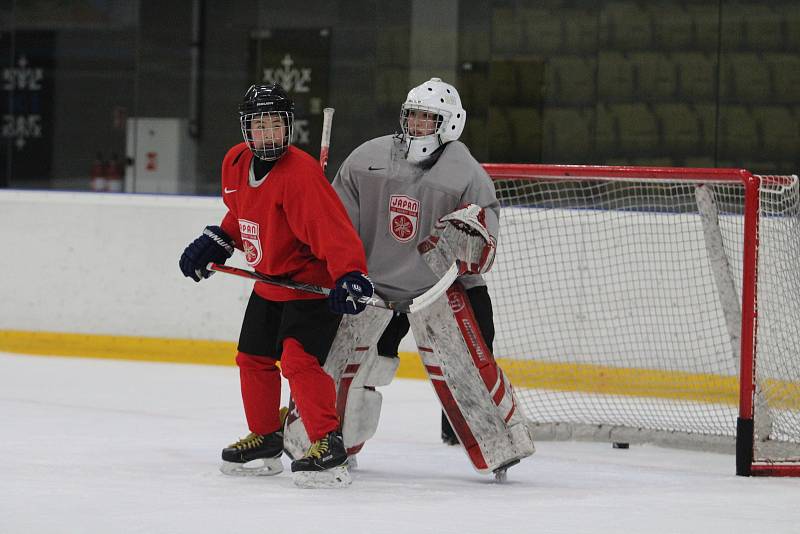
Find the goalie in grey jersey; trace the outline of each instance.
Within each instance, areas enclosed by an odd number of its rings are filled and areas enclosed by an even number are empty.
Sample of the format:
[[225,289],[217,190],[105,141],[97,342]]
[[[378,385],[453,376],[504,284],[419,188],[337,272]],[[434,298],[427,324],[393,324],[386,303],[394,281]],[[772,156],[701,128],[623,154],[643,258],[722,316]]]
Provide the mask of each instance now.
[[[412,299],[430,289],[456,259],[460,275],[456,285],[471,306],[471,319],[482,340],[476,350],[490,353],[494,335],[491,300],[482,274],[491,267],[498,235],[500,207],[491,178],[459,139],[467,117],[455,88],[435,77],[412,89],[401,107],[401,133],[374,138],[355,149],[340,167],[333,183],[363,243],[376,293],[386,300]],[[381,397],[373,388],[390,383],[398,366],[398,345],[412,327],[421,355],[428,350],[419,338],[424,336],[414,326],[416,315],[420,325],[436,320],[433,306],[409,315],[370,308],[361,317],[343,322],[338,338],[349,338],[351,346],[331,347],[330,356],[336,362],[336,350],[356,355],[329,370],[339,385],[338,408],[349,453],[353,456],[377,428]],[[442,403],[442,439],[450,444],[464,443],[464,435],[492,440],[479,434],[486,429],[457,430],[464,424],[464,414],[447,406],[458,402],[448,391],[443,398],[431,369],[443,366],[424,361]],[[448,301],[458,297],[450,289],[441,299],[446,323],[457,329]],[[495,381],[508,388],[507,400],[512,400],[513,393],[501,373]],[[465,361],[470,359],[469,348],[462,343]],[[477,365],[466,371],[480,378]],[[490,403],[492,394],[481,393]],[[472,398],[461,401],[474,405]],[[421,255],[422,249],[433,253]]]

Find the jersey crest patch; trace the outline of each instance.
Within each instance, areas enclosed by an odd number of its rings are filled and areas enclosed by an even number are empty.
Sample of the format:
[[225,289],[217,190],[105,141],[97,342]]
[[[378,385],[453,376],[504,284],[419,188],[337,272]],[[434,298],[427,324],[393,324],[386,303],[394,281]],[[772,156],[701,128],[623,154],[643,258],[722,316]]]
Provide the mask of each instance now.
[[242,219],[239,219],[239,225],[245,259],[248,264],[255,267],[262,259],[262,250],[260,242],[259,229],[259,224],[257,223]]
[[418,200],[404,195],[391,195],[389,205],[389,228],[393,237],[400,242],[407,242],[416,236],[418,227],[419,209],[420,204]]

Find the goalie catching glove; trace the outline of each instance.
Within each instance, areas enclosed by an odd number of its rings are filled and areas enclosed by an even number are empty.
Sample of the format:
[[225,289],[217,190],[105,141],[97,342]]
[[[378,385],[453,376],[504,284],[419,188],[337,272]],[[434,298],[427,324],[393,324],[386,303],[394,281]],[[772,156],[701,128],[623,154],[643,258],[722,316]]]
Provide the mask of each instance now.
[[470,204],[442,217],[437,221],[431,234],[418,247],[420,253],[426,256],[426,260],[437,275],[441,275],[437,270],[445,269],[457,260],[460,274],[479,274],[487,272],[493,264],[496,248],[496,241],[489,233],[486,227],[484,208],[474,204]]

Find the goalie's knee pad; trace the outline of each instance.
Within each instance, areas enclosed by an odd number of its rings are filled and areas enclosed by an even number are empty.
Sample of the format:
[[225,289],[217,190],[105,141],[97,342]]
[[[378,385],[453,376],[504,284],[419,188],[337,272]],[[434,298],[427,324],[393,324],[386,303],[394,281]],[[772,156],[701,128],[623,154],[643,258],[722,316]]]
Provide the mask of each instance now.
[[481,472],[489,472],[531,455],[535,450],[525,416],[519,411],[513,389],[483,339],[463,286],[457,282],[440,298],[430,306],[409,316],[411,326],[424,365],[447,416],[475,469]]
[[[381,394],[373,390],[375,386],[388,384],[396,371],[396,363],[390,363],[397,358],[378,357],[375,348],[380,336],[392,317],[392,311],[368,306],[360,315],[344,315],[323,368],[335,380],[337,395],[337,411],[341,421],[345,446],[350,454],[357,452],[366,440],[375,433],[381,405]],[[284,429],[284,448],[291,458],[302,457],[310,445],[307,435],[294,405],[290,402],[289,410]],[[373,362],[377,359],[390,362]]]

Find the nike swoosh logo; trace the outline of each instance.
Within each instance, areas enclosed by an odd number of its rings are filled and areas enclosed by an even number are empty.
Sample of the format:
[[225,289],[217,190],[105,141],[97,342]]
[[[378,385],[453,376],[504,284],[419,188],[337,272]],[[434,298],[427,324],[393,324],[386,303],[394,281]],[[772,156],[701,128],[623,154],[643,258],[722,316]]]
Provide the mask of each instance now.
[[225,195],[226,194],[232,193],[237,191],[237,189],[231,189],[225,188],[224,191]]
[[381,167],[374,167],[370,166],[369,165],[368,170],[372,171],[381,170],[385,170],[385,168]]

